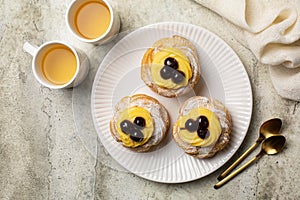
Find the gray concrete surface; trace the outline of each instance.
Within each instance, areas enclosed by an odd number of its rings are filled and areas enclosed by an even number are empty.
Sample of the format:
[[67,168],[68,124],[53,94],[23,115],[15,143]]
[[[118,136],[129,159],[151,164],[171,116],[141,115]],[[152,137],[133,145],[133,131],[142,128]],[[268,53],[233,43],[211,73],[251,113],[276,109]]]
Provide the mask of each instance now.
[[[164,21],[176,21],[190,23],[203,27],[217,34],[229,44],[236,52],[244,64],[252,84],[254,105],[251,124],[247,135],[241,147],[231,160],[221,168],[207,177],[189,183],[179,184],[165,184],[148,181],[140,178],[123,169],[109,156],[98,140],[97,156],[85,145],[78,132],[84,130],[75,122],[79,119],[73,116],[72,102],[74,97],[72,89],[58,90],[51,90],[42,86],[34,79],[31,69],[31,56],[23,52],[22,47],[26,40],[38,45],[50,40],[63,40],[87,52],[92,62],[92,67],[86,84],[90,88],[92,80],[103,57],[113,43],[98,47],[82,43],[76,40],[68,31],[65,24],[65,12],[68,4],[71,0],[64,1],[56,0],[42,1],[34,0],[0,0],[0,165],[0,199],[173,199],[300,199],[299,161],[300,141],[299,137],[300,123],[300,103],[283,99],[277,95],[270,81],[268,73],[268,66],[263,65],[258,62],[243,42],[240,32],[233,26],[217,15],[190,0],[168,0],[164,1],[154,0],[117,0],[111,1],[116,7],[122,22],[122,32],[127,33],[138,28],[152,23]],[[260,123],[272,117],[279,117],[283,119],[284,125],[282,131],[287,138],[287,144],[281,155],[265,157],[221,189],[213,190],[217,175],[255,141]],[[89,124],[84,129],[87,133],[95,133],[93,126]],[[77,88],[77,93],[82,92]]]

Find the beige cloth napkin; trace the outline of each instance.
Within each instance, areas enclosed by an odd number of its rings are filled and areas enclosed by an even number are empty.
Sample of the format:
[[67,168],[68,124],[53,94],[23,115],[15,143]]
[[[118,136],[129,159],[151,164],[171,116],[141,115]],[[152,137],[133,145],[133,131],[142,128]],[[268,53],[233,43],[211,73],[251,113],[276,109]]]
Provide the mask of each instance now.
[[260,62],[264,64],[270,65],[270,73],[273,84],[279,95],[292,100],[300,101],[300,0],[217,0],[194,0],[204,6],[217,13],[242,29],[249,48],[250,48]]

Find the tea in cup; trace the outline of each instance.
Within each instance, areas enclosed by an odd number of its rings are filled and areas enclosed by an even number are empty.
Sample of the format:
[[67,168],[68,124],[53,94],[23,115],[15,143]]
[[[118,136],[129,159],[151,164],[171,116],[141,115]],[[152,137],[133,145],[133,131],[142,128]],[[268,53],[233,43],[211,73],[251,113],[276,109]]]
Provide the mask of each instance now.
[[119,32],[120,26],[120,20],[118,15],[114,11],[111,5],[105,0],[74,0],[70,5],[67,11],[66,17],[66,21],[69,29],[76,38],[84,42],[95,44],[101,44],[105,43],[109,41]]
[[89,67],[89,62],[86,55],[67,44],[63,42],[57,41],[52,41],[44,44],[39,47],[37,47],[26,42],[23,47],[25,51],[29,53],[33,56],[32,67],[33,73],[36,79],[43,85],[50,88],[55,89],[75,87],[82,82],[88,73]]

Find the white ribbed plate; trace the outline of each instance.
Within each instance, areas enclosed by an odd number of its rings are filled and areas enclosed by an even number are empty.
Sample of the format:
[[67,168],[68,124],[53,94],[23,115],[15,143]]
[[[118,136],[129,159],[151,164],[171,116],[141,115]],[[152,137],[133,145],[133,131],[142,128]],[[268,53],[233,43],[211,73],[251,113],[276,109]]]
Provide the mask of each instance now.
[[[252,110],[252,93],[249,79],[243,65],[233,50],[222,40],[214,34],[202,28],[189,24],[170,22],[150,25],[132,32],[116,44],[105,57],[99,68],[94,81],[91,100],[92,112],[95,127],[103,145],[113,158],[120,164],[128,170],[137,175],[147,179],[159,182],[172,183],[185,182],[201,178],[213,172],[227,162],[240,146],[246,134],[250,121]],[[124,148],[113,139],[110,133],[109,126],[109,122],[113,114],[114,106],[122,97],[139,93],[144,93],[158,99],[167,109],[171,117],[172,124],[175,122],[180,104],[190,96],[195,94],[188,94],[183,97],[170,99],[162,97],[154,93],[146,86],[140,77],[140,65],[143,54],[157,40],[164,37],[170,37],[174,34],[184,36],[194,43],[197,48],[199,55],[201,67],[201,79],[195,90],[196,95],[207,96],[215,98],[224,103],[231,113],[233,122],[233,128],[231,141],[224,149],[212,158],[208,159],[197,159],[185,154],[176,144],[172,139],[170,130],[167,137],[157,150],[146,153],[137,153]]]

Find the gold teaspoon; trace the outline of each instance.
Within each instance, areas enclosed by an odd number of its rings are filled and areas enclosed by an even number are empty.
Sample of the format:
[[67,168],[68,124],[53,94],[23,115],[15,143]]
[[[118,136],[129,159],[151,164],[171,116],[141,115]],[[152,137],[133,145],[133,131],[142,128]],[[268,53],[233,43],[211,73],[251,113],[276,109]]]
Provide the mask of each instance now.
[[221,180],[224,178],[239,164],[259,145],[263,140],[269,137],[274,135],[279,134],[282,124],[282,123],[281,119],[277,118],[273,118],[263,123],[260,128],[259,135],[259,136],[255,143],[246,150],[237,160],[222,173],[218,176],[217,180]]
[[226,183],[229,181],[244,170],[253,163],[264,155],[266,155],[264,154],[273,155],[279,153],[283,148],[286,141],[285,137],[281,135],[275,135],[273,136],[268,137],[270,138],[265,139],[263,143],[262,144],[261,151],[253,158],[239,168],[235,171],[227,176],[216,184],[213,188],[217,189],[221,187]]

